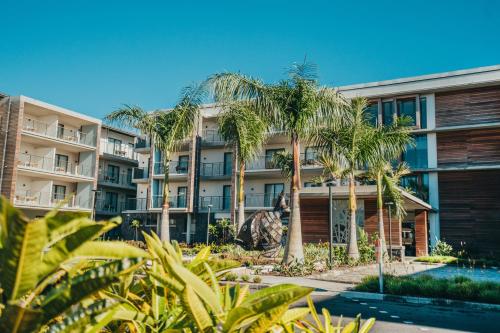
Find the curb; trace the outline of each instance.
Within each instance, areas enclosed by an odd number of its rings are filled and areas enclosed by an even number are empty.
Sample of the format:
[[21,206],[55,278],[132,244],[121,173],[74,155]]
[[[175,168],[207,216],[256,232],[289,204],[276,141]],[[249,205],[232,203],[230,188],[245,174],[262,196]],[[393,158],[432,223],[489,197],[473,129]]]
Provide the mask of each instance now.
[[349,291],[339,292],[340,296],[351,299],[354,298],[368,299],[382,301],[388,301],[404,303],[428,305],[448,306],[481,310],[492,310],[500,313],[500,304],[496,304],[473,302],[456,300],[435,298],[431,298],[408,296],[403,296],[395,295],[364,292]]

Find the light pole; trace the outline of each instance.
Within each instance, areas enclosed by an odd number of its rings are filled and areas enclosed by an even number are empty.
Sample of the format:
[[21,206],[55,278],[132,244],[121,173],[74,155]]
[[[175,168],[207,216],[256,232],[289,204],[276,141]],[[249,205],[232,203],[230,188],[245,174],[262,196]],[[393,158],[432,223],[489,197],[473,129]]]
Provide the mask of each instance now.
[[392,261],[392,229],[391,210],[391,206],[395,203],[391,202],[387,202],[386,205],[388,206],[389,220],[389,252],[390,260]]
[[93,195],[92,201],[93,199],[92,205],[91,220],[94,220],[95,218],[96,212],[96,208],[97,194],[100,194],[101,191],[96,189],[92,189]]
[[333,200],[332,187],[334,186],[334,182],[330,180],[325,184],[328,186],[329,190],[329,268],[331,271],[332,267],[332,260],[333,262],[332,253],[333,233]]
[[209,231],[210,221],[210,217],[212,205],[210,204],[206,206],[208,207],[208,208],[207,225],[206,245],[208,246],[209,244]]

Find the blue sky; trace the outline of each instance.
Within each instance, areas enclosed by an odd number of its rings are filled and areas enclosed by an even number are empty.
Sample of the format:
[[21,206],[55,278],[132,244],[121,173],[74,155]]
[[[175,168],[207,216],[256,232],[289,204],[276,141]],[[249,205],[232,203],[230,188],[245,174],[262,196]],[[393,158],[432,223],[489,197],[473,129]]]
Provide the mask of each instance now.
[[165,1],[128,1],[100,0],[45,1],[2,0],[0,59],[0,91],[15,95],[22,94],[100,118],[124,103],[138,105],[146,109],[174,106],[183,85],[202,80],[212,73],[222,71],[239,71],[272,82],[282,78],[285,67],[306,57],[318,65],[321,84],[342,85],[482,66],[500,64],[500,1],[491,0],[349,1],[271,1]]

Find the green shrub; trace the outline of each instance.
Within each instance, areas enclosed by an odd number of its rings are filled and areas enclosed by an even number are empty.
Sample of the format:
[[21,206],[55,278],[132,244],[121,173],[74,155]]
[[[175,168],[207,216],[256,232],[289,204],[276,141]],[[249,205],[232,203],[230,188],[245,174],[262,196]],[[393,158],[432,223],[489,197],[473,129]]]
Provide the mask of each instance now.
[[424,256],[416,258],[415,261],[420,262],[433,263],[437,263],[450,264],[455,263],[459,260],[455,257],[451,256],[431,255],[433,256]]
[[439,240],[434,247],[431,252],[431,255],[434,256],[451,256],[453,253],[453,247],[445,242]]
[[238,275],[234,273],[230,272],[225,275],[225,280],[228,281],[236,281],[238,279]]
[[260,283],[262,282],[262,278],[259,276],[254,276],[253,278],[253,282],[256,283]]
[[245,282],[249,282],[250,280],[250,276],[246,274],[240,276],[241,281]]

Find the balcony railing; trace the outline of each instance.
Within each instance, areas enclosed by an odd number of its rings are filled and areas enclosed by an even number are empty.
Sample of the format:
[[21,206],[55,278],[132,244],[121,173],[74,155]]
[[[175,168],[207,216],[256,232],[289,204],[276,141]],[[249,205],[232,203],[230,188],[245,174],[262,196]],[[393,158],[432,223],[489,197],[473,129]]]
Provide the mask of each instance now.
[[96,212],[115,214],[120,214],[124,211],[127,210],[136,209],[127,201],[111,202],[104,199],[99,199],[97,200],[96,201]]
[[136,159],[136,154],[132,146],[125,144],[116,144],[115,142],[111,142],[107,140],[106,139],[103,151],[105,153],[116,156],[131,159]]
[[204,212],[208,211],[209,205],[211,206],[210,208],[211,212],[226,211],[230,211],[231,199],[229,196],[203,196],[199,198],[199,210]]
[[83,167],[78,164],[74,164],[68,161],[29,154],[21,153],[19,157],[17,165],[22,167],[31,169],[36,170],[46,171],[58,174],[80,176],[93,177],[93,168],[89,167]]
[[128,198],[126,202],[126,209],[129,210],[134,210],[143,211],[147,210],[147,198]]
[[200,171],[200,175],[203,177],[218,177],[231,176],[232,166],[230,163],[226,164],[223,162],[217,162],[213,163],[202,163],[201,166]]
[[89,209],[92,207],[91,203],[92,201],[90,197],[80,196],[73,196],[69,197],[55,193],[45,192],[31,191],[17,191],[14,199],[14,203],[20,205],[25,205],[35,207],[53,207],[57,206],[61,204],[63,208],[78,208]]
[[135,180],[139,180],[148,179],[149,177],[149,169],[146,167],[139,167],[133,169],[133,179]]
[[[278,194],[272,193],[257,193],[253,194],[249,194],[245,195],[245,207],[249,208],[253,208],[262,207],[270,208],[275,206],[278,198]],[[288,201],[289,195],[287,194],[286,193],[286,199],[288,203]]]
[[[246,164],[246,170],[259,170],[274,169],[278,169],[278,167],[273,161],[273,157],[269,155],[267,156],[258,156],[252,161]],[[307,154],[301,154],[300,156],[301,162],[301,166],[304,167],[321,166],[317,160],[317,154],[311,153]]]
[[[183,196],[169,196],[169,208],[186,208],[187,206],[187,198],[184,194]],[[152,208],[161,208],[163,204],[163,196],[161,195],[153,195],[152,198]]]
[[[179,174],[179,175],[188,173],[188,168],[189,164],[188,162],[170,161],[169,166],[169,174]],[[155,162],[154,165],[154,170],[153,170],[155,175],[163,175],[164,173],[164,166],[163,162]]]
[[31,132],[45,136],[57,138],[65,141],[77,143],[91,146],[95,146],[95,143],[91,135],[88,134],[79,130],[71,130],[67,129],[60,125],[54,131],[54,127],[49,124],[33,119],[26,118],[23,122],[23,131]]
[[224,140],[218,131],[219,130],[209,129],[205,129],[202,133],[202,138],[203,142],[211,144],[224,144],[225,142]]
[[137,138],[137,140],[135,144],[135,148],[138,149],[149,148],[150,146],[149,141],[147,139],[141,138]]
[[107,184],[113,186],[135,187],[135,185],[132,181],[132,179],[131,174],[126,173],[122,173],[115,175],[111,174],[106,170],[105,170],[101,173],[99,173],[98,178],[98,182],[100,183]]

